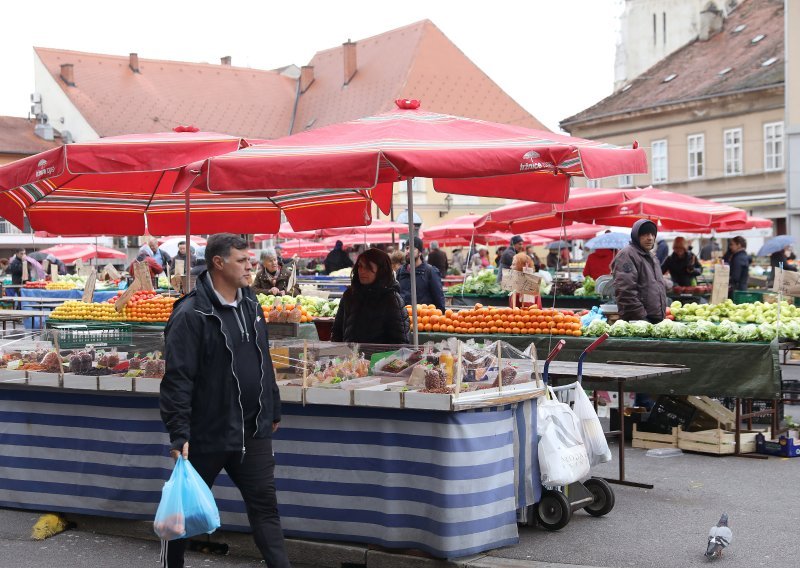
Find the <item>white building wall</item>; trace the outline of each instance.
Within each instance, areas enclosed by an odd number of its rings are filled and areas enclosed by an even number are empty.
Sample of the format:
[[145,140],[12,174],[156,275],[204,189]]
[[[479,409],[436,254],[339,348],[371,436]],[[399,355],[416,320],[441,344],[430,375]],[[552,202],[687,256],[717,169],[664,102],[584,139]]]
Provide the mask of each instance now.
[[[99,134],[93,129],[71,101],[62,88],[49,72],[38,56],[34,53],[34,75],[36,92],[40,93],[42,98],[42,111],[48,116],[49,122],[55,129],[62,132],[69,131],[75,141],[95,140],[100,138]],[[65,89],[72,88],[65,85]],[[80,80],[78,76],[76,83]]]
[[[617,47],[615,66],[615,90],[621,88],[627,82],[638,76],[662,59],[693,40],[699,35],[700,25],[700,14],[710,0],[626,0],[620,23],[620,35]],[[734,7],[738,0],[715,0],[714,4],[726,14]]]

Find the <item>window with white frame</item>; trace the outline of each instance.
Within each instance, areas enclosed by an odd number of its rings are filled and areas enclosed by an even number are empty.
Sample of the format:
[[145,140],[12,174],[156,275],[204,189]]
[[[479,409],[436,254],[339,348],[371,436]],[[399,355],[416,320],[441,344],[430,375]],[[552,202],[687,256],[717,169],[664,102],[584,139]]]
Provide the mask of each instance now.
[[599,188],[600,186],[600,180],[598,179],[589,179],[587,178],[586,182],[586,186],[589,188]]
[[618,187],[622,188],[633,187],[634,184],[633,175],[619,175],[618,178]]
[[668,181],[668,148],[666,140],[656,140],[651,143],[651,156],[652,178],[652,183],[664,183]]
[[704,173],[704,134],[697,134],[687,136],[688,160],[688,175],[689,179],[694,179],[703,177]]
[[764,167],[765,171],[778,171],[784,169],[784,139],[783,141],[784,126],[782,122],[764,124]]
[[743,171],[742,144],[742,128],[724,129],[724,176],[730,176],[741,175]]
[[412,179],[412,191],[417,192],[426,193],[427,191],[426,187],[425,178],[416,177]]

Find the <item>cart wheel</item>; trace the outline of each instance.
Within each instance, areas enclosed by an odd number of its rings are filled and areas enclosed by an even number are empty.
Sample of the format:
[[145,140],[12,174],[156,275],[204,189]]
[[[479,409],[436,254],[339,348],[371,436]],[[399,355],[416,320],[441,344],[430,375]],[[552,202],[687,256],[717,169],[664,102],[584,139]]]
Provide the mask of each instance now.
[[605,480],[598,478],[591,478],[586,480],[583,484],[588,491],[593,495],[594,499],[593,503],[584,508],[586,512],[593,516],[598,517],[605,515],[611,511],[615,504],[615,495],[610,485]]
[[559,530],[564,527],[569,523],[572,513],[569,501],[562,493],[552,490],[544,490],[540,500],[536,507],[536,515],[539,524],[548,530],[554,531]]

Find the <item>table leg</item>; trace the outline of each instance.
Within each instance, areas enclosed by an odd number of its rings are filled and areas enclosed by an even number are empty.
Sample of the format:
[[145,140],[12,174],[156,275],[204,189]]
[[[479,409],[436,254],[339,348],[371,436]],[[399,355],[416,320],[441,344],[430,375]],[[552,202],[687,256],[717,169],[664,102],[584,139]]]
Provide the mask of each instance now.
[[622,485],[650,489],[654,487],[652,484],[648,484],[628,481],[625,478],[625,425],[624,400],[623,381],[617,380],[618,388],[617,392],[618,396],[619,431],[617,435],[619,442],[619,447],[618,452],[619,458],[619,479],[608,478],[604,478],[607,482]]

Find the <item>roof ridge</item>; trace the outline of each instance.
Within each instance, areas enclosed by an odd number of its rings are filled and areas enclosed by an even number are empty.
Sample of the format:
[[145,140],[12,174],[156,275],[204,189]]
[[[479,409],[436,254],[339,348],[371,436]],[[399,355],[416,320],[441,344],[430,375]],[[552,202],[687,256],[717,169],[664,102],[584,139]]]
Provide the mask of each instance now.
[[[140,56],[139,59],[140,64],[144,63],[159,64],[182,65],[210,68],[218,70],[223,69],[242,71],[247,71],[262,72],[280,75],[280,72],[274,69],[265,69],[250,67],[246,67],[231,65],[224,65],[205,62],[195,62],[178,60],[145,58]],[[128,61],[130,55],[121,55],[71,50],[54,48],[41,47],[33,46],[35,52],[45,51],[49,53],[68,54],[72,54],[90,57],[99,57],[113,59],[117,59],[124,62]],[[292,64],[281,67],[285,68]]]
[[[421,20],[396,28],[377,34],[368,37],[356,39],[354,43],[364,42],[388,35],[423,24],[433,24],[430,19],[425,18]],[[342,49],[342,45],[338,45],[329,48],[317,51],[312,59],[318,55],[323,54]],[[351,41],[352,41],[352,38],[347,38]]]

